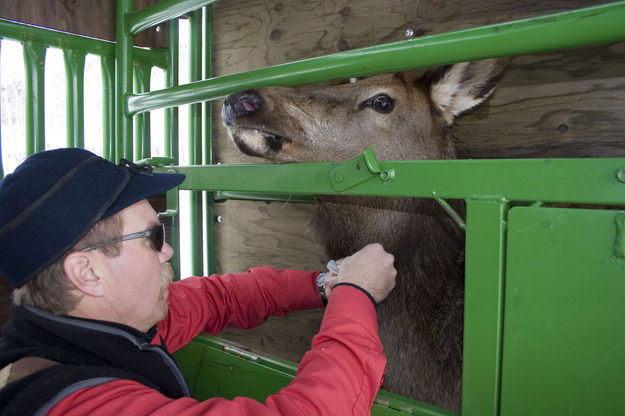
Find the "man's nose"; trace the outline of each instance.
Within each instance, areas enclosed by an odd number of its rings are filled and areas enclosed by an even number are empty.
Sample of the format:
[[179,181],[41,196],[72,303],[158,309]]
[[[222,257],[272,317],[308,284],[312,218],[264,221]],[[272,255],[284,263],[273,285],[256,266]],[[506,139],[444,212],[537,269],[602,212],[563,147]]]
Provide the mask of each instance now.
[[167,262],[173,255],[173,248],[166,242],[164,242],[159,253],[159,258],[161,262],[162,263]]

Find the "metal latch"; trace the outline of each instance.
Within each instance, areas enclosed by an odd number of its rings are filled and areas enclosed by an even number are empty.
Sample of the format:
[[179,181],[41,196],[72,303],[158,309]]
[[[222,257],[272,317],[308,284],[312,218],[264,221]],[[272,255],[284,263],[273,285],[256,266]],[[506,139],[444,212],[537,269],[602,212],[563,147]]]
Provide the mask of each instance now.
[[394,179],[394,173],[393,169],[383,170],[376,159],[372,148],[365,148],[362,154],[355,158],[343,163],[338,167],[331,170],[330,174],[330,178],[332,186],[336,191],[343,191],[357,185],[379,175],[381,180],[386,181]]

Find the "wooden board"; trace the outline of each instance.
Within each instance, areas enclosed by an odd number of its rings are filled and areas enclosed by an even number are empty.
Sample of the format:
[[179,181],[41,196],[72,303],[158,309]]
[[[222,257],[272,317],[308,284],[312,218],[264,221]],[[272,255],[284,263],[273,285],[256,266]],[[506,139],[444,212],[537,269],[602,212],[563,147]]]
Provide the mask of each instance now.
[[[623,135],[625,126],[625,42],[516,57],[502,84],[489,103],[462,117],[453,129],[464,157],[585,157],[624,156]],[[509,19],[523,18],[601,4],[606,1],[541,1],[520,0],[508,2],[490,0],[361,0],[357,1],[339,0],[230,0],[216,3],[213,8],[214,75],[221,75],[323,55],[343,50],[405,39],[405,29],[412,28],[417,37],[483,25],[503,16]],[[216,207],[217,214],[224,217],[224,222],[216,225],[218,271],[239,271],[251,266],[265,264],[306,268],[323,267],[327,259],[309,228],[313,207],[294,204],[231,201]],[[299,314],[274,320],[253,331],[226,331],[221,335],[270,354],[298,360],[308,348],[311,338],[318,329],[320,313],[313,319]],[[215,161],[225,163],[260,163],[265,161],[240,154],[227,135],[219,119],[222,101],[213,104]]]
[[[115,20],[116,0],[3,0],[0,4],[0,17],[6,19],[22,22],[111,41],[115,41]],[[151,28],[136,35],[135,42],[136,46],[159,47],[167,47],[167,25],[160,25],[159,29]],[[135,9],[141,9],[158,2],[158,0],[134,0]]]

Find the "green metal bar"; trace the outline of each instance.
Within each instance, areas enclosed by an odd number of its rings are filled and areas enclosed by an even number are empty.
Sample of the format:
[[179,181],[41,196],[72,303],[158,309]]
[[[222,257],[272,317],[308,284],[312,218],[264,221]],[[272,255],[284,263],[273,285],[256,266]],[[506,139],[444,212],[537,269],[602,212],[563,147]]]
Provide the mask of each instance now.
[[40,43],[27,41],[23,44],[24,52],[25,73],[26,83],[25,87],[26,93],[26,154],[27,156],[44,149],[45,145],[45,132],[44,117],[45,99],[44,94],[45,90],[44,83],[45,77],[44,73],[45,65],[46,46]]
[[467,204],[467,226],[465,280],[465,317],[463,347],[462,403],[461,412],[463,416],[473,415],[494,416],[499,414],[502,351],[504,270],[505,256],[505,228],[508,205],[505,201],[469,200]]
[[[179,81],[179,47],[178,43],[179,35],[179,27],[177,19],[169,22],[168,31],[168,41],[169,63],[167,71],[167,84],[169,88],[177,86]],[[171,107],[167,112],[167,125],[165,130],[169,136],[166,138],[165,149],[166,156],[172,157],[177,163],[179,160],[179,151],[178,132],[179,128],[178,121],[178,107]]]
[[132,69],[133,61],[133,53],[132,49],[133,41],[133,37],[126,34],[124,27],[124,23],[129,15],[133,12],[134,4],[133,0],[117,0],[116,13],[117,24],[116,27],[116,97],[115,101],[116,123],[116,133],[115,137],[116,145],[116,150],[115,161],[121,158],[132,159],[132,120],[131,116],[127,111],[126,104],[127,96],[132,92],[133,84],[133,73]]
[[115,89],[114,82],[115,62],[114,58],[107,56],[101,56],[101,65],[103,92],[102,108],[103,112],[103,157],[110,160],[116,155],[114,135],[115,129],[115,118],[114,93]]
[[[189,213],[191,225],[190,229],[191,249],[191,271],[193,275],[203,275],[203,235],[202,192],[191,192],[190,197],[190,206]],[[189,44],[190,60],[189,64],[190,70],[190,81],[201,79],[202,63],[202,35],[201,31],[202,17],[201,9],[190,13],[190,29]],[[189,108],[189,134],[188,143],[190,164],[202,164],[202,108],[201,104],[192,104]]]
[[75,147],[84,148],[84,73],[86,54],[84,51],[70,50],[63,50],[67,82],[66,87],[66,94],[67,98],[66,102],[67,108],[66,112],[67,128],[67,147]]
[[[52,29],[21,23],[0,18],[0,32],[4,38],[23,42],[33,42],[64,49],[80,50],[90,54],[115,57],[115,43],[111,42],[72,34]],[[134,47],[133,51],[137,60],[141,60],[161,68],[166,68],[167,64],[167,54],[166,50],[156,49],[150,50]]]
[[379,161],[382,172],[344,191],[337,191],[333,186],[333,170],[350,162],[318,163],[197,166],[185,166],[173,167],[178,171],[188,176],[179,188],[189,190],[223,190],[240,192],[365,195],[424,197],[437,197],[447,199],[486,198],[512,201],[611,204],[625,204],[625,159],[513,159],[503,160]]
[[127,33],[133,35],[141,31],[169,20],[171,20],[198,9],[206,5],[216,2],[218,0],[162,0],[154,5],[144,8],[133,13],[129,16],[126,22]]
[[[214,192],[204,192],[204,231],[206,236],[204,245],[205,257],[205,262],[208,275],[214,274],[216,265],[214,229],[214,206],[213,202]],[[204,20],[203,24],[204,36],[204,69],[203,78],[207,79],[212,77],[212,6],[204,7]],[[204,102],[204,155],[203,153],[204,164],[213,164],[212,115],[212,102]]]
[[311,195],[292,194],[278,193],[264,193],[242,192],[218,191],[212,193],[214,194],[213,199],[214,202],[222,202],[228,200],[246,200],[269,201],[282,202],[305,203],[315,203],[315,198]]
[[551,15],[502,23],[359,49],[324,56],[270,67],[256,69],[242,73],[232,74],[179,86],[168,90],[161,90],[129,97],[128,111],[133,114],[158,108],[216,99],[238,90],[274,85],[295,85],[327,81],[332,79],[411,69],[500,56],[523,54],[601,43],[625,40],[625,0],[614,3]]
[[[134,124],[135,131],[134,142],[134,159],[139,160],[151,157],[150,120],[150,112],[135,115]],[[135,91],[140,92],[144,92],[149,91],[150,87],[151,73],[151,65],[141,62],[137,62],[134,66]]]
[[[168,210],[171,217],[169,241],[174,251],[174,255],[170,261],[174,272],[175,276],[180,276],[180,232],[178,208],[178,190],[176,189],[168,192],[167,197]],[[167,81],[167,87],[178,85],[179,69],[179,47],[178,43],[179,35],[178,19],[168,22],[168,60],[169,64],[166,71]],[[178,107],[173,107],[166,110],[165,124],[165,155],[172,158],[177,164],[179,160],[178,132],[179,128],[178,112]]]

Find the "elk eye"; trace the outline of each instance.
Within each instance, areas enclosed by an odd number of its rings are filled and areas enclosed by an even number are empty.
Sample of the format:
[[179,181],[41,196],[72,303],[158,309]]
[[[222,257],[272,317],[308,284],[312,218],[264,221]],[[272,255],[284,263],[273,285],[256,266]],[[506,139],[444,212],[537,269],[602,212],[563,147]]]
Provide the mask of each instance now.
[[368,100],[366,104],[371,107],[376,111],[380,113],[385,113],[383,114],[389,113],[393,110],[394,102],[391,97],[385,94],[379,94]]

